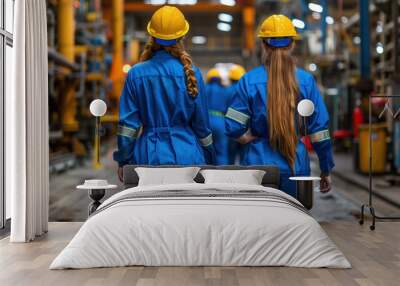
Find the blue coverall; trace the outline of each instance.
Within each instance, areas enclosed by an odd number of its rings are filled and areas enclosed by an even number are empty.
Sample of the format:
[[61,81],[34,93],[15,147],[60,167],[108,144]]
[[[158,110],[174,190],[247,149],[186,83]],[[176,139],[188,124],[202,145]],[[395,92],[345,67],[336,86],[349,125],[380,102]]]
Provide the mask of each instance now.
[[[238,84],[237,91],[233,97],[225,119],[227,135],[233,138],[239,138],[249,129],[257,139],[243,146],[243,156],[241,159],[241,164],[246,165],[275,165],[279,167],[280,171],[280,189],[293,196],[296,196],[296,184],[288,179],[291,175],[301,176],[310,176],[310,161],[305,145],[299,140],[297,145],[294,175],[287,161],[277,150],[275,150],[271,147],[268,139],[269,135],[267,122],[268,118],[266,105],[267,101],[267,72],[265,66],[260,66],[252,70],[242,77]],[[303,70],[298,68],[296,71],[296,76],[300,91],[298,101],[305,99],[311,100],[315,106],[315,110],[313,114],[307,118],[307,132],[310,136],[313,147],[318,156],[321,172],[328,174],[334,166],[331,142],[328,127],[329,116],[322,97],[319,92],[317,85],[312,75]]]
[[224,117],[227,110],[229,106],[231,95],[230,89],[225,87],[221,85],[219,79],[212,80],[206,85],[206,91],[209,113],[210,124],[213,135],[214,144],[216,155],[215,165],[230,165],[234,164],[235,158],[234,148],[236,145],[234,141],[228,137],[225,133],[225,121]]
[[181,61],[163,50],[158,50],[151,59],[136,65],[130,69],[125,84],[120,100],[120,108],[118,132],[118,150],[114,152],[114,159],[121,166],[128,164],[161,165],[192,165],[213,164],[215,155],[212,134],[209,123],[207,104],[203,80],[199,69],[193,66],[198,84],[198,95],[194,98],[188,94],[186,86],[186,79]]

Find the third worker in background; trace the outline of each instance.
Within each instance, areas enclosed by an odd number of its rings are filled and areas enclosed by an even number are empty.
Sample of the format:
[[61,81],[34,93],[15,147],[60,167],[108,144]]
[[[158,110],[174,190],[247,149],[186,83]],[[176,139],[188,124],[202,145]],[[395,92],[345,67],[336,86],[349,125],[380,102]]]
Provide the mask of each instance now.
[[222,85],[222,79],[220,73],[217,68],[211,68],[207,74],[206,94],[209,112],[210,125],[213,135],[214,145],[216,156],[215,161],[215,165],[229,165],[234,164],[235,156],[234,147],[237,143],[225,135],[225,124],[224,117],[230,101],[231,95],[229,89]]
[[[234,94],[236,93],[237,85],[239,81],[246,72],[246,70],[240,65],[235,64],[230,68],[229,73],[230,86],[229,87],[229,105],[231,101]],[[237,142],[231,139],[230,149],[229,151],[235,159],[235,161],[236,161],[240,162],[243,157],[243,146]]]
[[329,131],[328,126],[329,116],[322,97],[319,92],[317,85],[312,75],[296,66],[292,53],[297,33],[290,19],[283,15],[274,15],[267,18],[262,24],[259,31],[258,37],[262,39],[263,59],[262,65],[250,71],[241,78],[226,115],[226,129],[228,135],[244,145],[242,165],[277,165],[280,170],[280,189],[285,192],[296,197],[296,184],[288,178],[292,176],[310,176],[310,160],[305,146],[300,139],[303,132],[300,119],[296,109],[298,102],[303,99],[311,100],[315,107],[315,112],[307,119],[307,132],[310,136],[313,147],[318,156],[321,173],[320,188],[322,193],[331,189],[330,172],[334,165]]

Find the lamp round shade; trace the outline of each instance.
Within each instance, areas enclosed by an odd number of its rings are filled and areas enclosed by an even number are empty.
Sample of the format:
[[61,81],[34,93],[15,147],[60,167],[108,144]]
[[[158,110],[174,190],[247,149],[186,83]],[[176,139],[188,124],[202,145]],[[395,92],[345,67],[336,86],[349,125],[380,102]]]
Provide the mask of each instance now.
[[90,105],[90,110],[91,114],[97,117],[103,116],[106,112],[107,110],[107,106],[105,102],[103,100],[99,99],[96,99],[92,101]]
[[312,101],[307,99],[302,99],[298,104],[297,109],[298,113],[302,116],[307,117],[311,116],[314,112],[314,105]]

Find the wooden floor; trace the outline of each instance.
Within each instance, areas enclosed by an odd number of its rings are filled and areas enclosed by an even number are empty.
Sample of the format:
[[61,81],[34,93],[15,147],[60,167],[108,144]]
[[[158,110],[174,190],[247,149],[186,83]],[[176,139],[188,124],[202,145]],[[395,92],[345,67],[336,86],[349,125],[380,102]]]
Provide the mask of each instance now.
[[347,285],[380,285],[385,286],[400,285],[400,223],[392,222],[379,223],[375,232],[369,230],[368,225],[360,226],[355,222],[346,222],[339,221],[321,224],[352,264],[353,268],[348,270],[330,269],[310,269],[279,267],[134,267],[80,270],[48,270],[49,264],[68,242],[80,227],[82,223],[51,223],[49,233],[43,237],[29,244],[10,244],[7,237],[0,241],[0,286],[35,285],[66,285],[70,286],[81,285],[133,285],[142,286],[165,285],[169,286],[190,285],[224,285],[231,286],[240,285],[247,286],[276,285]]

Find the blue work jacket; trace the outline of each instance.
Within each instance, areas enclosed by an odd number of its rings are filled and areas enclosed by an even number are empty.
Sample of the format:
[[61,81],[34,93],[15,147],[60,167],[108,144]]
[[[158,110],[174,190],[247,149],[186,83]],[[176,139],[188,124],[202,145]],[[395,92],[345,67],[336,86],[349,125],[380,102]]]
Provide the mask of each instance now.
[[231,97],[231,93],[230,89],[221,85],[219,81],[212,81],[206,85],[206,91],[209,113],[210,124],[213,135],[214,144],[216,155],[215,165],[229,165],[234,164],[235,158],[235,152],[236,142],[235,142],[225,134],[225,119],[224,117],[229,105]]
[[181,62],[163,49],[154,53],[151,59],[135,65],[129,71],[120,100],[118,135],[118,150],[114,152],[114,159],[122,166],[126,164],[163,165],[195,165],[210,164],[214,163],[215,154],[212,135],[209,122],[207,104],[203,80],[199,68],[193,67],[198,84],[198,94],[195,98],[188,94],[186,86],[186,79]]
[[[253,135],[258,137],[256,140],[245,145],[242,153],[241,164],[246,165],[277,165],[280,169],[281,175],[288,177],[293,174],[286,159],[276,150],[271,147],[269,140],[267,107],[267,84],[268,76],[265,66],[260,66],[245,74],[239,81],[236,92],[233,97],[225,118],[226,128],[227,135],[233,138],[240,138],[249,128]],[[306,119],[306,130],[311,139],[312,145],[318,156],[320,168],[323,173],[329,173],[334,166],[331,141],[328,129],[329,116],[322,97],[313,76],[304,70],[297,68],[295,72],[300,92],[298,100],[307,99],[311,100],[315,106],[315,110],[313,114]],[[305,146],[299,139],[297,146],[294,175],[310,175],[310,160]]]

